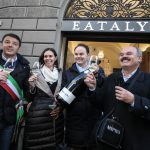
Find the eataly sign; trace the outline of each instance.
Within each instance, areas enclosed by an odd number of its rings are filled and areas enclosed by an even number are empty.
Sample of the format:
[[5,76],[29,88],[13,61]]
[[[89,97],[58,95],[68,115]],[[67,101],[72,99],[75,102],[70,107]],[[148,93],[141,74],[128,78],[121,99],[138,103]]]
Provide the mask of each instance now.
[[149,33],[150,31],[150,21],[148,20],[140,21],[142,20],[128,21],[81,21],[75,20],[77,21],[64,20],[62,23],[62,31],[87,31],[100,32],[98,31],[105,32],[144,32]]

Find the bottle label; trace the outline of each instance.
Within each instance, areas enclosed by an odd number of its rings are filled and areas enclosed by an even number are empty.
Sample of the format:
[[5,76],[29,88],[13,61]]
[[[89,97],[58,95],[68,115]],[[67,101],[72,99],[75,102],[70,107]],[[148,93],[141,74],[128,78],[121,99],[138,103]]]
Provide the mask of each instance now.
[[69,104],[71,104],[71,103],[75,98],[75,97],[68,89],[64,87],[60,92],[59,94],[62,99]]

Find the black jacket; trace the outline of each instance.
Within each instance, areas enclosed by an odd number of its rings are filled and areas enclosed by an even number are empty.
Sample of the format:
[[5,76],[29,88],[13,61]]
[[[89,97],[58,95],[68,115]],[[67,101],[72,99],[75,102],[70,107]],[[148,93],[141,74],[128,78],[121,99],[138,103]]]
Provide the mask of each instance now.
[[[98,90],[97,93],[97,102],[101,102],[99,106],[103,105],[104,107],[104,113],[107,114],[115,105],[116,107],[114,114],[119,120],[120,122],[124,127],[124,136],[122,144],[124,150],[141,150],[141,149],[145,150],[149,150],[150,146],[150,117],[150,74],[142,72],[131,88],[130,92],[131,91],[134,95],[135,99],[134,107],[131,107],[131,105],[121,102],[116,103],[115,96],[115,91],[116,79],[116,75],[114,74],[108,77],[104,83],[104,85],[103,89]],[[127,89],[133,79],[139,71],[138,69],[136,73],[136,74],[131,77],[126,83],[122,82],[121,86],[126,89]],[[105,147],[104,150],[112,150],[114,149],[108,146],[104,145],[103,146]]]
[[[0,129],[8,125],[12,125],[15,124],[16,120],[16,110],[15,105],[16,103],[12,98],[9,93],[7,93],[0,85]],[[12,77],[16,80],[19,85],[22,90],[23,88],[24,93],[26,93],[27,89],[27,84],[26,80],[28,79],[30,70],[29,63],[24,57],[19,54],[17,54],[17,58],[18,58],[16,66],[13,72],[11,72]],[[0,49],[0,64],[2,67],[5,63],[5,62],[2,58],[2,52]]]
[[[49,105],[53,104],[54,100],[54,98],[49,96],[39,88],[36,88],[36,92],[32,97],[34,98],[31,98],[32,102],[26,117],[26,123],[25,128],[23,149],[26,150],[47,150],[52,149],[50,150],[55,150],[57,146],[58,145],[63,143],[64,133],[64,119],[63,112],[60,113],[57,119],[55,119],[51,116],[50,115],[51,110],[49,107]],[[55,91],[56,86],[56,82],[51,85],[51,90],[52,92]]]
[[[93,128],[97,120],[101,113],[101,110],[97,109],[88,99],[89,99],[88,92],[89,91],[87,87],[83,81],[80,86],[76,91],[76,98],[70,105],[66,107],[66,116],[65,120],[66,126],[66,133],[65,135],[66,139],[66,143],[71,146],[85,147],[91,144],[92,141],[91,138]],[[63,74],[62,85],[63,87],[68,83],[74,78],[80,74],[77,69],[75,64],[73,64],[71,68],[70,68],[65,72]]]

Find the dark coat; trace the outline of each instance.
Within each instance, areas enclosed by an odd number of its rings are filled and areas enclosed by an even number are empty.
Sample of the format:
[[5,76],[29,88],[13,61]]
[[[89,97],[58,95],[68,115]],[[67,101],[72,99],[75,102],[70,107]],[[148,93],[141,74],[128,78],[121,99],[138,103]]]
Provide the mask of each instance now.
[[[134,94],[135,98],[135,102],[134,107],[131,107],[131,105],[125,103],[120,101],[117,102],[115,98],[115,92],[116,78],[116,74],[112,74],[112,75],[108,77],[104,83],[104,88],[97,91],[97,95],[99,102],[102,102],[100,104],[104,106],[104,113],[106,114],[112,110],[113,106],[116,106],[115,113],[114,111],[114,116],[116,116],[124,127],[125,131],[124,132],[124,138],[122,144],[124,150],[141,150],[141,149],[145,150],[149,150],[150,148],[150,74],[142,72],[131,88],[130,91]],[[122,79],[122,83],[121,85],[122,87],[127,89],[133,79],[139,71],[139,69],[125,84],[122,77],[121,81]],[[103,145],[105,147],[104,150],[112,150],[114,149]]]
[[[26,117],[26,119],[24,139],[23,149],[26,150],[30,149],[31,150],[54,150],[56,149],[56,145],[63,143],[64,133],[64,117],[62,111],[56,120],[54,118],[50,116],[51,108],[50,110],[49,105],[53,104],[54,100],[54,98],[49,96],[44,92],[38,88],[36,88],[36,92],[31,99],[33,100]],[[56,87],[56,82],[51,85],[51,89],[53,86],[52,93]]]
[[[70,146],[86,147],[87,146],[91,144],[91,137],[93,128],[97,120],[101,113],[101,111],[95,107],[92,103],[90,103],[88,94],[88,90],[87,86],[83,82],[76,91],[75,93],[76,97],[74,101],[68,106],[66,108],[66,115],[65,119],[66,127],[66,133],[65,135],[66,139],[65,139],[67,144]],[[75,64],[73,64],[71,68],[70,68],[65,72],[63,74],[62,85],[63,87],[67,84],[74,78],[80,74],[78,70],[77,69]]]
[[[7,93],[0,85],[0,129],[8,125],[14,125],[16,121],[16,110],[15,105],[16,103],[12,98],[9,93]],[[27,84],[26,80],[28,79],[30,70],[29,63],[24,57],[19,54],[17,54],[17,58],[18,58],[16,66],[14,71],[12,72],[11,73],[12,77],[16,80],[19,85],[22,90],[23,88],[24,93],[26,93],[27,89]],[[5,63],[5,62],[2,58],[2,51],[0,51],[0,64],[2,67]]]

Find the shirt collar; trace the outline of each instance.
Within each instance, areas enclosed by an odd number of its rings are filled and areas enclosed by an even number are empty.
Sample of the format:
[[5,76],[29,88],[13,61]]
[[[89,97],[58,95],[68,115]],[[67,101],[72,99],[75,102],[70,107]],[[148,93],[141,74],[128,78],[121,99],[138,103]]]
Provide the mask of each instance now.
[[88,67],[89,66],[84,67],[84,68],[80,66],[76,63],[76,66],[79,72],[81,72],[85,71]]
[[138,68],[137,68],[127,76],[124,75],[123,70],[121,71],[122,73],[124,82],[125,82],[135,74]]
[[[2,52],[2,59],[5,61],[7,61],[8,57],[7,59],[3,54]],[[17,55],[14,60],[14,62],[17,61]]]

